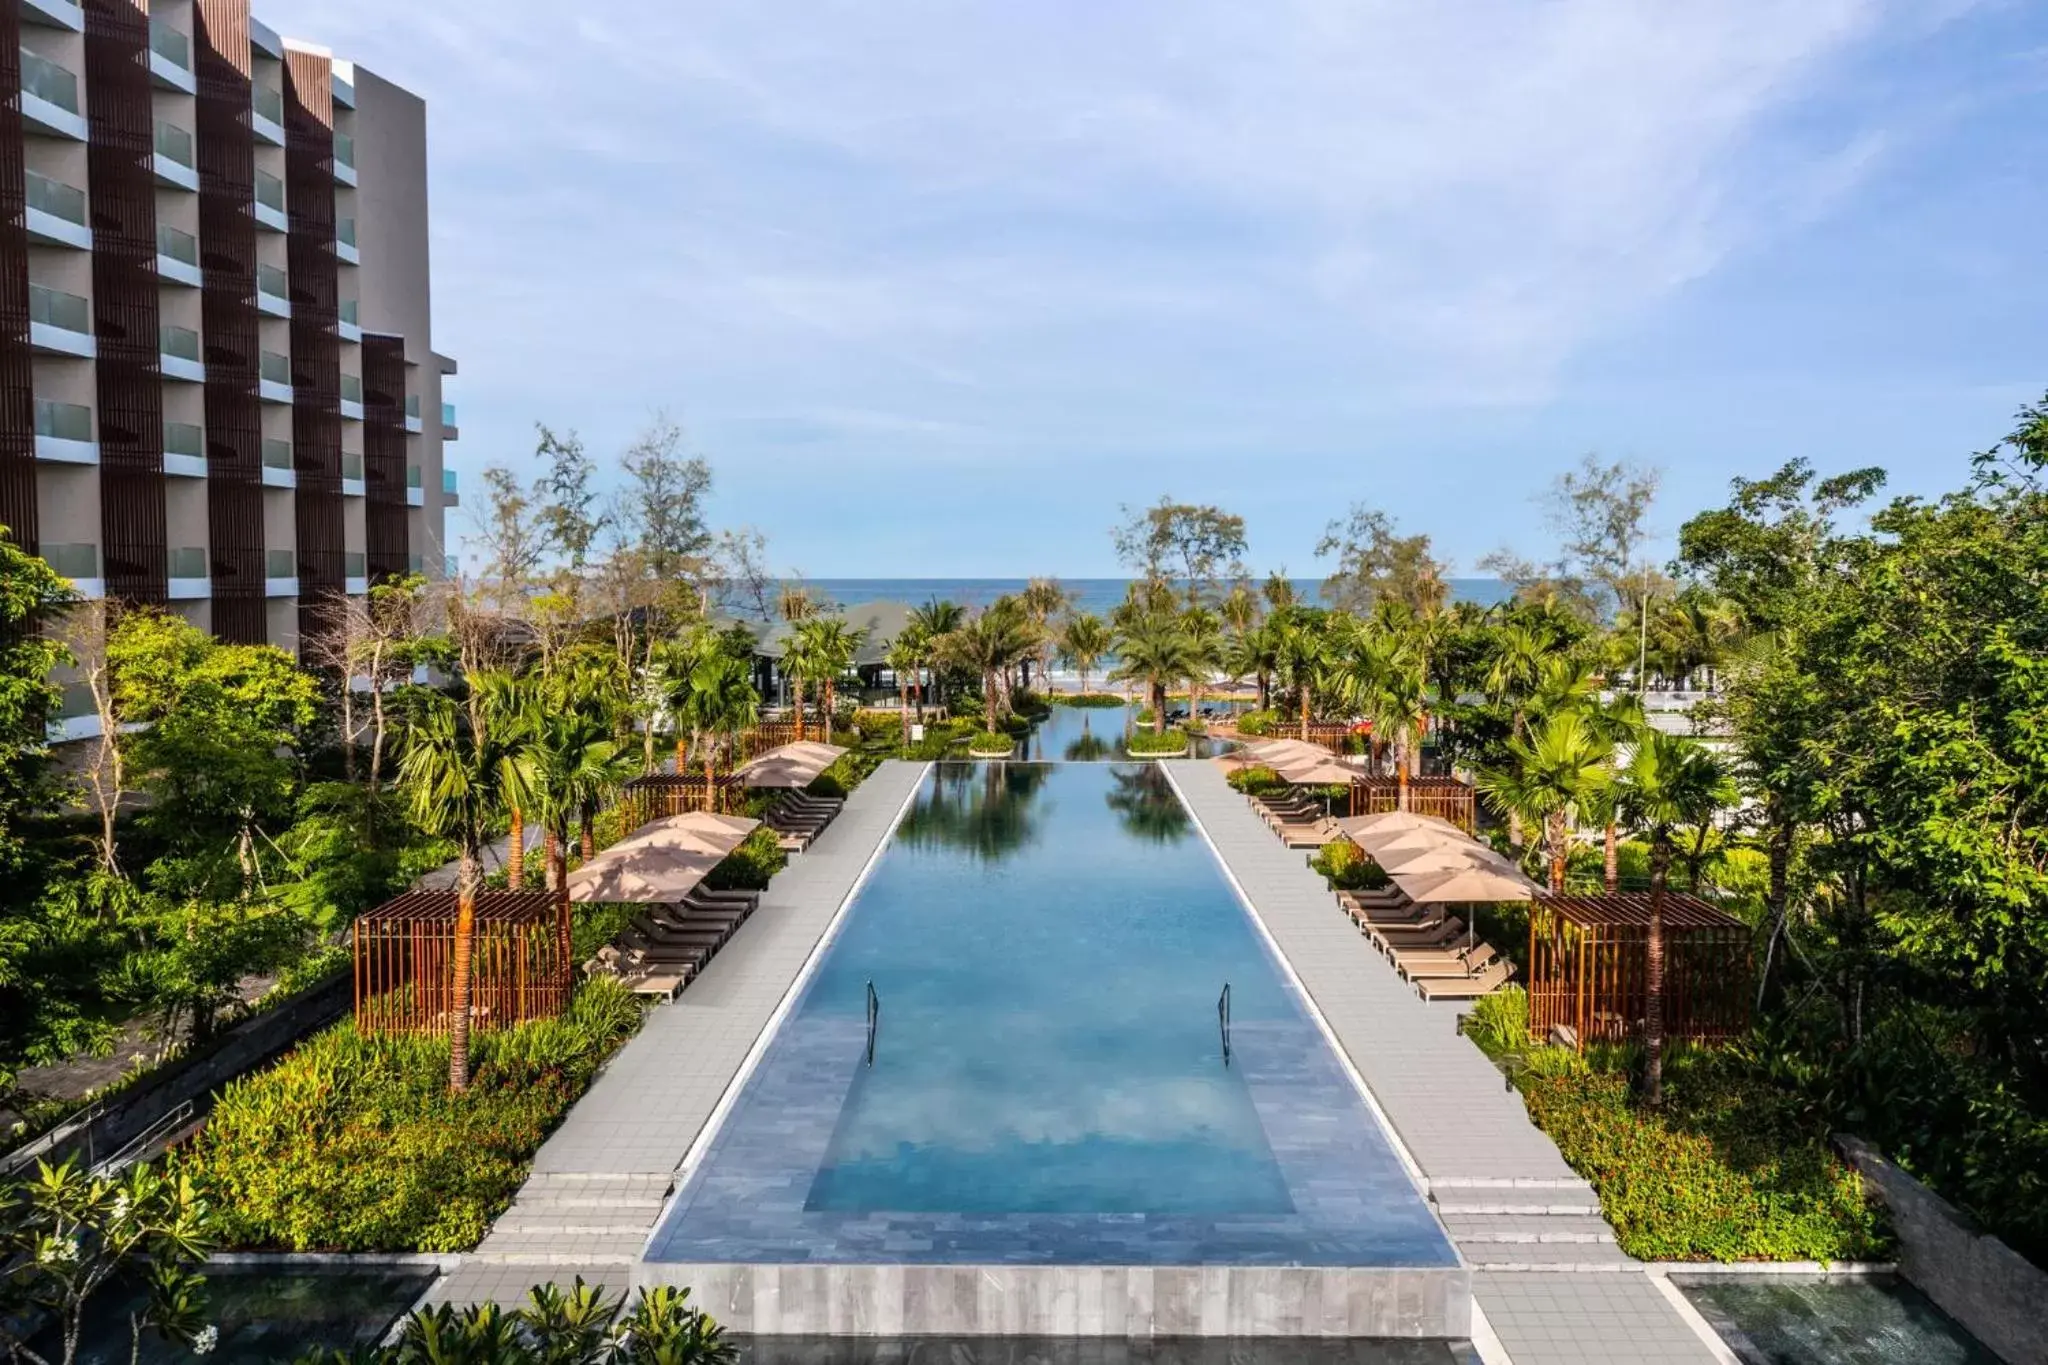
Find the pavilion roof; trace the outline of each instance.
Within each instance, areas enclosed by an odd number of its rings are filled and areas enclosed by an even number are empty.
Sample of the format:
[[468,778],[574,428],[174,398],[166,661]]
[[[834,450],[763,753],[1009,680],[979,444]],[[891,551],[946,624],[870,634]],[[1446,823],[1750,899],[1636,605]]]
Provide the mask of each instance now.
[[[1537,907],[1548,910],[1567,921],[1582,927],[1647,927],[1651,919],[1651,895],[1646,892],[1626,892],[1609,895],[1566,895],[1540,894],[1534,899]],[[1668,929],[1744,928],[1742,921],[1704,900],[1690,893],[1666,892],[1662,916]]]
[[[452,922],[457,914],[457,892],[450,890],[410,890],[362,914],[357,921],[365,923],[415,923]],[[481,890],[475,897],[475,915],[478,923],[524,923],[550,919],[556,914],[554,894],[544,889],[532,890]]]

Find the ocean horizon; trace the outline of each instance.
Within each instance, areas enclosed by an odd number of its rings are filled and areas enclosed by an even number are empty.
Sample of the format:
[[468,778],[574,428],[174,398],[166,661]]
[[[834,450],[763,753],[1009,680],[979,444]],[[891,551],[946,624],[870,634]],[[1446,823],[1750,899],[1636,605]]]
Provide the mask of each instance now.
[[[982,607],[999,596],[1021,592],[1029,582],[1028,578],[970,577],[948,578],[820,578],[788,580],[809,589],[820,606],[854,607],[881,601],[894,601],[916,606],[933,599],[950,601],[971,609]],[[1110,578],[1060,578],[1055,581],[1068,591],[1076,609],[1103,616],[1124,599],[1132,577]],[[1469,601],[1488,607],[1511,596],[1507,584],[1494,578],[1448,578],[1453,601]],[[1321,603],[1322,578],[1291,579],[1302,601]]]

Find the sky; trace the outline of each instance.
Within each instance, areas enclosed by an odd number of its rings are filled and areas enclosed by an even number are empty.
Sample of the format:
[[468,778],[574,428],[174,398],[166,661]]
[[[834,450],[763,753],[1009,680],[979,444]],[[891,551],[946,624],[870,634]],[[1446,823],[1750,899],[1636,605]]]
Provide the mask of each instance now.
[[1314,575],[1320,529],[1354,500],[1382,507],[1462,572],[1503,544],[1541,558],[1552,544],[1538,500],[1552,478],[1587,452],[1661,468],[1660,537],[1745,477],[1804,456],[1824,470],[1882,464],[1899,493],[1948,491],[2048,381],[2048,7],[2025,0],[1262,0],[743,2],[739,0],[257,0],[262,18],[414,89],[428,99],[436,349],[459,358],[460,439],[448,457],[472,491],[485,465],[531,468],[534,422],[578,431],[605,468],[657,411],[677,419],[715,470],[712,521],[765,532],[776,567],[813,576],[1113,575],[1117,509],[1170,495],[1243,514],[1255,568]]

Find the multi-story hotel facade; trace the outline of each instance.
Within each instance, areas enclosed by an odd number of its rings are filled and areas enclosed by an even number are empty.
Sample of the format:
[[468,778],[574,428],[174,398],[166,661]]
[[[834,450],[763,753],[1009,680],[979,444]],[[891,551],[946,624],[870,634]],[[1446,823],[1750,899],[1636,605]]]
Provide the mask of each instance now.
[[420,98],[315,46],[281,38],[252,16],[246,0],[0,0],[0,478],[0,525],[93,597],[165,606],[223,639],[295,648],[328,602],[388,575],[443,572],[445,509],[458,501],[442,452],[457,431],[442,389],[455,364],[432,351],[425,106]]

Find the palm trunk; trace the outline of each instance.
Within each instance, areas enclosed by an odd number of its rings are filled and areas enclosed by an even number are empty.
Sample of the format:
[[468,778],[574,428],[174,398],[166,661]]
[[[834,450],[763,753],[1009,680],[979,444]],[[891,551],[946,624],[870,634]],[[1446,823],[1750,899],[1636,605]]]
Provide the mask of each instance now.
[[567,885],[567,861],[562,841],[553,826],[544,829],[544,848],[545,878],[551,885],[557,899],[558,945],[561,963],[566,967],[574,965],[570,963],[573,946],[571,905]]
[[516,804],[510,811],[507,851],[508,888],[518,890],[523,887],[524,873],[524,827],[523,812]]
[[705,792],[703,810],[710,813],[715,810],[716,787],[715,782],[715,748],[707,743],[704,750],[704,760]]
[[1661,1107],[1664,1039],[1665,954],[1664,931],[1664,911],[1671,850],[1668,837],[1660,830],[1653,837],[1651,852],[1650,918],[1647,944],[1645,1021],[1644,1025],[1646,1102],[1652,1109]]
[[580,827],[580,849],[582,860],[586,862],[595,857],[596,851],[594,832],[594,815],[586,810],[581,816]]
[[1766,813],[1768,873],[1766,909],[1767,938],[1764,959],[1757,986],[1757,1007],[1760,1012],[1766,1000],[1775,961],[1775,946],[1785,927],[1788,905],[1789,868],[1794,834],[1793,824],[1786,816],[1781,798],[1774,796],[1769,801]]
[[1618,869],[1618,829],[1615,821],[1609,820],[1605,825],[1604,846],[1604,887],[1607,894],[1611,896],[1617,893],[1619,880]]
[[1307,743],[1309,736],[1310,714],[1310,690],[1305,679],[1300,686],[1299,709],[1300,732],[1299,737],[1302,742]]
[[466,1092],[470,1082],[470,1041],[476,894],[482,876],[476,848],[465,844],[459,861],[457,879],[457,909],[451,967],[453,975],[449,1017],[450,1053],[449,1087],[452,1092]]
[[1270,689],[1270,675],[1266,670],[1262,669],[1257,671],[1256,677],[1258,690],[1259,708],[1262,712],[1270,709],[1271,702]]
[[836,682],[828,678],[823,687],[824,714],[821,719],[822,736],[825,743],[830,744],[833,738],[833,728],[836,718]]
[[805,739],[804,702],[803,678],[800,674],[791,676],[791,681],[796,730],[795,741],[801,744]]
[[1406,753],[1402,753],[1397,762],[1397,809],[1405,813],[1411,809],[1411,794]]
[[1555,812],[1548,817],[1550,851],[1550,888],[1553,894],[1562,895],[1565,889],[1567,870],[1567,831],[1563,812]]

